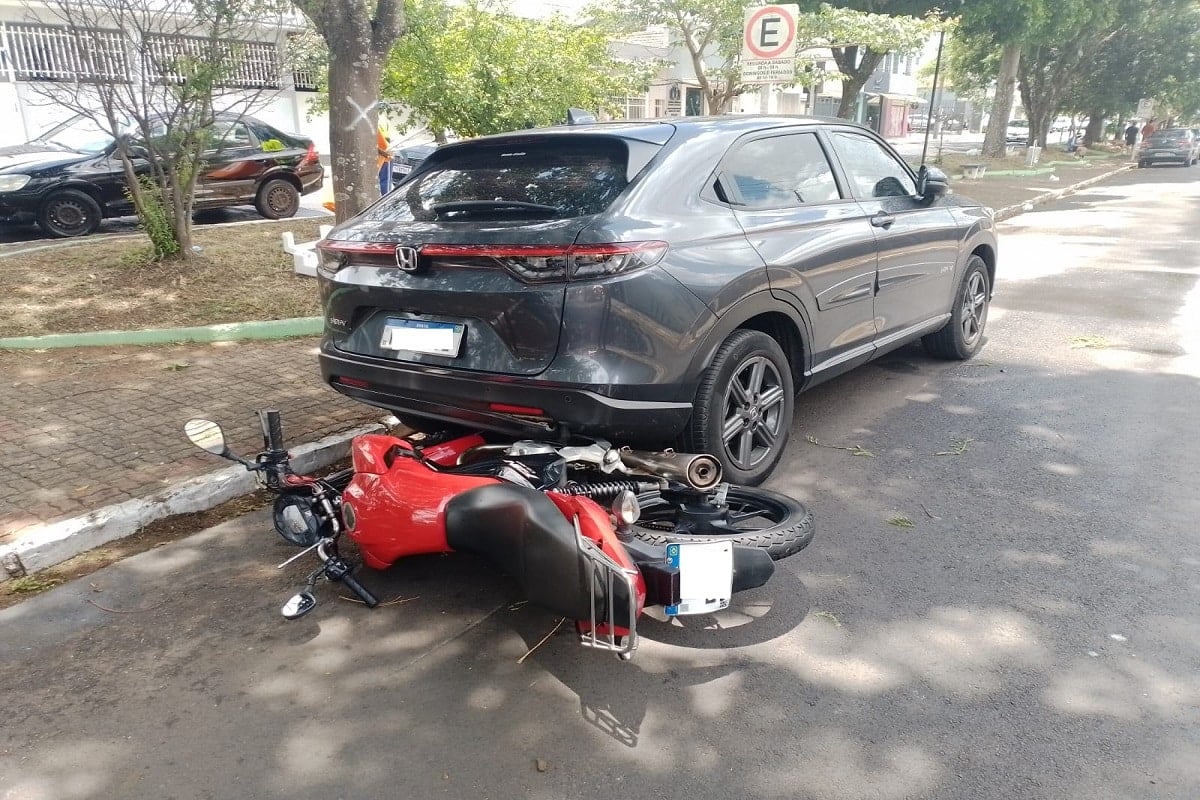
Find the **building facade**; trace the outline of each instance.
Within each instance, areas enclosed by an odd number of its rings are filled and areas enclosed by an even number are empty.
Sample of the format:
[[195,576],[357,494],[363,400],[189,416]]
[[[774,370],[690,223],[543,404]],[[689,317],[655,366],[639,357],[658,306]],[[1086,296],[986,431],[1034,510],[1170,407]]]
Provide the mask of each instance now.
[[[150,59],[159,64],[198,56],[207,39],[179,32],[187,28],[171,24],[170,29],[139,34],[102,24],[85,32],[66,24],[48,9],[9,0],[0,0],[0,120],[0,146],[27,141],[74,114],[57,100],[74,85],[127,80]],[[328,121],[323,115],[309,118],[308,102],[317,88],[309,77],[287,67],[287,37],[299,28],[286,25],[266,27],[243,40],[228,43],[237,52],[237,59],[221,90],[230,103],[281,129],[312,137],[321,153],[328,153]]]

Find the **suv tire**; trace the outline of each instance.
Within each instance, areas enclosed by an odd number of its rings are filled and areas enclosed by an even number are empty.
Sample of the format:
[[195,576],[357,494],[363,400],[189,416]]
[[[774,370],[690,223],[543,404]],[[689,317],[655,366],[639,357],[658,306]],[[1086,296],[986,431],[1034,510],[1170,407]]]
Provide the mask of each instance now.
[[975,355],[982,346],[991,291],[986,264],[979,256],[971,256],[967,263],[967,268],[954,299],[951,311],[951,317],[941,329],[922,338],[922,343],[929,354],[935,357],[948,360],[966,360]]
[[100,206],[93,197],[79,190],[66,189],[52,193],[40,206],[37,217],[37,224],[46,234],[58,238],[67,238],[92,234],[99,226],[103,215]]
[[791,428],[795,396],[790,365],[779,344],[767,334],[753,330],[736,330],[722,343],[708,368],[702,374],[691,417],[683,436],[687,451],[712,454],[721,462],[725,480],[735,484],[755,486],[767,478],[783,454]]

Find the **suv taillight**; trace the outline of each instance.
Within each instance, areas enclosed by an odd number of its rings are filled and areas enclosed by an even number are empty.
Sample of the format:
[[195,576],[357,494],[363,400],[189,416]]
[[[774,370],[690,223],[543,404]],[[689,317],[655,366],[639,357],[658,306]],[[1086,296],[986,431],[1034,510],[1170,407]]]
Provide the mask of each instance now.
[[[415,247],[421,259],[437,259],[448,264],[476,268],[490,263],[503,268],[524,282],[545,282],[567,280],[588,280],[627,273],[652,266],[661,261],[670,246],[661,240],[640,242],[570,245],[482,245],[428,244]],[[392,243],[323,241],[318,246],[322,269],[334,272],[353,263],[369,266],[390,266],[398,245]]]
[[658,264],[667,252],[669,245],[661,241],[563,245],[469,245],[429,244],[420,248],[420,256],[449,260],[476,261],[480,259],[490,259],[523,281],[536,282],[563,280],[587,280],[631,272]]

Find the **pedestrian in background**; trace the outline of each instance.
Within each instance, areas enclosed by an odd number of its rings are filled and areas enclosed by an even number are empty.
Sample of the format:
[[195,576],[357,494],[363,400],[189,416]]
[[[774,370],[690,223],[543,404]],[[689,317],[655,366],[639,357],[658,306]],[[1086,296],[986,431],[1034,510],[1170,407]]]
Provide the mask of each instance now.
[[1124,141],[1128,151],[1132,154],[1138,138],[1138,129],[1135,122],[1131,122],[1124,132]]
[[1150,135],[1154,133],[1156,129],[1153,118],[1143,126],[1140,132],[1143,143]]
[[379,159],[378,166],[378,176],[381,196],[385,195],[391,190],[391,157],[388,140],[381,126],[377,131],[377,151]]

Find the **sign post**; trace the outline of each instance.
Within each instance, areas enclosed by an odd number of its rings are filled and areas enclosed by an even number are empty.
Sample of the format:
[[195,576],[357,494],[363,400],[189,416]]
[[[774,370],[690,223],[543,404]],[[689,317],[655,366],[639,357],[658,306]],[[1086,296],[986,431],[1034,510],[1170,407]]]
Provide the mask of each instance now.
[[778,83],[790,84],[794,81],[796,62],[798,4],[752,6],[746,9],[741,58],[742,83],[767,84]]

